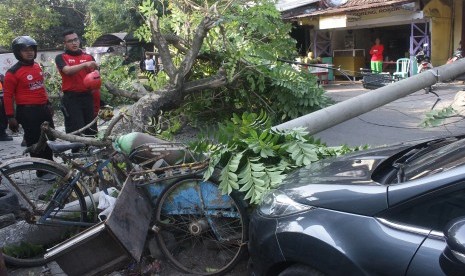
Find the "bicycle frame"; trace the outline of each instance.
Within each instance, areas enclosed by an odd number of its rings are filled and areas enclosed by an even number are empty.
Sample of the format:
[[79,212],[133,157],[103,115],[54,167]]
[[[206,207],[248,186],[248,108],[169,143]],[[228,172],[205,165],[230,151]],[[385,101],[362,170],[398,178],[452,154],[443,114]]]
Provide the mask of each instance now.
[[[53,161],[36,158],[29,158],[24,158],[13,159],[8,161],[1,164],[0,169],[0,179],[7,180],[2,182],[4,184],[12,191],[15,193],[21,203],[22,209],[21,213],[27,221],[32,221],[38,224],[44,224],[49,225],[49,223],[44,223],[46,219],[45,218],[50,215],[51,212],[42,214],[36,207],[33,202],[32,202],[9,176],[5,174],[5,171],[11,167],[9,166],[14,167],[16,164],[40,162],[46,164],[59,167]],[[46,208],[53,210],[50,205],[54,203],[51,201]],[[67,179],[70,175],[69,173],[68,175],[62,179]]]
[[[31,200],[23,192],[14,181],[3,173],[10,167],[23,162],[33,162],[35,161],[53,166],[61,166],[52,161],[43,159],[24,157],[26,158],[13,159],[1,164],[0,169],[0,177],[6,180],[5,182],[9,189],[15,192],[24,207],[23,214],[27,220],[32,221],[36,224],[40,225],[59,226],[77,226],[88,227],[93,225],[97,222],[83,222],[71,221],[63,219],[57,219],[60,215],[60,211],[65,210],[67,205],[72,206],[72,203],[64,204],[64,202],[73,191],[72,189],[78,184],[84,175],[94,176],[98,176],[100,180],[104,180],[104,170],[111,162],[117,152],[113,152],[107,159],[99,159],[88,162],[81,166],[74,163],[73,169],[69,170],[68,174],[57,183],[58,188],[54,193],[51,200],[47,205],[43,211],[39,211]],[[93,194],[85,183],[81,183],[80,187],[85,195],[85,204],[95,210],[97,210],[95,201]],[[70,156],[64,157],[66,154],[57,154],[61,157],[72,159]],[[98,164],[94,171],[88,169],[96,164]],[[88,154],[80,157],[89,157],[93,154]],[[61,206],[63,208],[56,212],[56,208]],[[105,193],[109,194],[106,189],[103,189]],[[63,166],[63,170],[68,169]]]
[[[58,189],[47,207],[45,212],[37,222],[41,224],[52,225],[62,225],[81,226],[88,227],[96,224],[96,222],[77,222],[62,220],[55,221],[50,219],[50,216],[55,208],[64,204],[63,200],[66,200],[71,192],[73,187],[76,186],[84,175],[94,176],[94,175],[98,176],[101,181],[106,181],[104,177],[104,170],[111,162],[114,157],[118,152],[114,151],[107,159],[99,159],[88,162],[81,166],[72,161],[72,155],[54,153],[67,160],[72,164],[73,171],[71,169],[65,180],[65,181],[75,172],[70,182],[62,184],[59,189]],[[86,193],[91,201],[91,205],[95,211],[96,209],[96,205],[92,193],[87,185],[84,184],[80,186],[86,187]],[[84,157],[90,157],[95,155],[102,150],[99,150],[92,154],[78,154],[75,156]],[[96,164],[98,164],[94,171],[90,171],[89,168]],[[107,188],[103,188],[104,193],[108,194]],[[118,179],[115,176],[114,179]]]

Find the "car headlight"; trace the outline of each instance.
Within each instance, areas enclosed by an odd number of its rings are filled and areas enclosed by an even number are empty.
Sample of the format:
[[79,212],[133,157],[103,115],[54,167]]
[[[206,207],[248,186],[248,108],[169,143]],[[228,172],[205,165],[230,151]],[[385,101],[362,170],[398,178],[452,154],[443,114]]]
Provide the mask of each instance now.
[[281,191],[273,190],[275,191],[271,191],[264,195],[263,199],[258,209],[260,213],[266,216],[275,217],[288,215],[308,210],[314,209],[315,207],[302,204],[296,202],[289,197]]

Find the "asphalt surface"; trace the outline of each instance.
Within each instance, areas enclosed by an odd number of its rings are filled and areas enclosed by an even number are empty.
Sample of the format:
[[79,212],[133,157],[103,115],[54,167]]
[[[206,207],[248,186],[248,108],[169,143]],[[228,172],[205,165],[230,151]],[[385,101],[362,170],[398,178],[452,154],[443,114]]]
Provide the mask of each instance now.
[[[426,113],[431,110],[438,97],[431,93],[426,94],[424,90],[421,90],[383,106],[332,127],[314,135],[329,145],[334,146],[344,144],[352,146],[366,145],[377,146],[411,140],[448,135],[461,134],[465,132],[465,123],[463,119],[457,117],[446,120],[443,126],[432,128],[424,128],[419,125],[425,117]],[[326,86],[325,87],[326,92],[334,101],[339,102],[366,93],[376,93],[376,90],[371,90],[363,89],[359,83],[340,83]],[[435,105],[434,110],[439,110],[452,104],[458,91],[465,90],[465,85],[461,82],[456,82],[452,83],[443,83],[434,85],[434,91],[438,94],[440,101]]]
[[[461,134],[465,132],[465,124],[462,118],[448,119],[443,126],[435,128],[423,128],[419,126],[426,113],[431,109],[437,98],[434,94],[425,92],[421,90],[381,107],[323,131],[314,135],[331,146],[346,144],[352,146],[364,145],[377,146],[418,139],[441,136]],[[336,103],[365,93],[376,93],[376,90],[365,90],[360,83],[341,82],[324,86],[327,93]],[[465,85],[461,82],[436,84],[435,91],[439,96],[440,100],[434,108],[438,110],[451,105],[457,92],[465,89]],[[20,146],[22,139],[22,134],[15,134],[13,141],[0,142],[0,161],[21,156],[24,148]],[[9,269],[9,275],[65,275],[56,263],[52,263],[44,267],[21,269]],[[228,276],[245,275],[247,261],[243,261]],[[157,275],[183,275],[173,269],[167,268]],[[110,275],[126,275],[121,272],[115,272]]]

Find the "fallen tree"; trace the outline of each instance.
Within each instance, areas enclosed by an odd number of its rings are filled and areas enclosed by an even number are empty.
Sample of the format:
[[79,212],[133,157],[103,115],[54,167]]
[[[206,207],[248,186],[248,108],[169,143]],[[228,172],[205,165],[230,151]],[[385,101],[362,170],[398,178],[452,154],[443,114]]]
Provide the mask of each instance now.
[[[104,87],[111,94],[131,99],[136,102],[127,111],[132,120],[119,132],[125,132],[144,129],[148,119],[166,111],[179,108],[194,97],[199,97],[205,108],[218,105],[222,111],[226,109],[235,112],[265,110],[279,121],[297,117],[319,109],[329,103],[324,94],[324,90],[318,87],[315,77],[305,72],[296,71],[290,64],[279,61],[278,57],[286,57],[292,59],[297,56],[295,42],[289,35],[292,26],[283,22],[272,1],[265,0],[251,1],[217,1],[212,4],[207,2],[202,7],[190,1],[170,1],[168,7],[161,7],[159,2],[146,1],[139,9],[147,21],[136,33],[140,38],[153,43],[155,47],[154,51],[161,59],[163,66],[162,74],[169,81],[162,87],[157,87],[151,92],[142,85],[134,85],[133,89],[120,89],[113,81],[105,82]],[[228,105],[228,109],[221,106]]]

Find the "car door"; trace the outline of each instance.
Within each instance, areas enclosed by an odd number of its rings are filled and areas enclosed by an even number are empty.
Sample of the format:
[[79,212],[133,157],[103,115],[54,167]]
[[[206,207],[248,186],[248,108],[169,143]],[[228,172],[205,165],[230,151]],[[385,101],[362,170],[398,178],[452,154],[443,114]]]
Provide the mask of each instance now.
[[446,245],[443,234],[439,232],[432,231],[425,240],[422,244],[419,249],[414,256],[406,274],[410,276],[425,275],[423,276],[431,275],[438,276],[445,275],[441,267],[440,262],[440,257]]
[[419,233],[426,233],[427,235],[413,256],[405,275],[445,275],[441,268],[440,259],[442,252],[446,245],[443,232],[448,222],[455,218],[465,216],[465,191],[463,183],[452,184],[448,187],[422,195],[390,208],[378,217],[406,232]]

